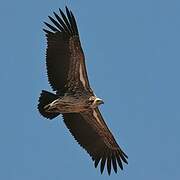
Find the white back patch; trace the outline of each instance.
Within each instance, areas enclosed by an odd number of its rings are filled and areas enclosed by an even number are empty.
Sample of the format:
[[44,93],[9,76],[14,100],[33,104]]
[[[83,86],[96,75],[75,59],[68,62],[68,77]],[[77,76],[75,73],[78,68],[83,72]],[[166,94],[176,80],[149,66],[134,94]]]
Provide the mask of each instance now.
[[95,110],[93,110],[93,115],[98,122],[98,123],[102,125],[102,124],[99,118],[98,117],[98,116]]
[[86,84],[85,79],[83,75],[82,66],[80,62],[79,72],[80,76],[80,80],[82,83],[84,87],[85,88],[86,88]]

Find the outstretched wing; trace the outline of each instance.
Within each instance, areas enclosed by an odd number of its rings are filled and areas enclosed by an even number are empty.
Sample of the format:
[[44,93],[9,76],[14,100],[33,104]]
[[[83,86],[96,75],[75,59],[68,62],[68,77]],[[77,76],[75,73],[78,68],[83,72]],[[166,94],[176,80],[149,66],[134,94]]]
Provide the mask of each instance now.
[[58,93],[62,94],[68,91],[75,91],[83,88],[88,91],[91,91],[87,75],[85,64],[85,60],[80,41],[76,21],[72,12],[66,7],[66,15],[59,9],[61,17],[54,12],[55,18],[49,17],[53,25],[51,25],[45,22],[46,26],[51,30],[43,29],[47,37],[47,43],[48,43],[46,60],[48,79],[53,89]]
[[108,128],[98,108],[96,108],[96,109],[81,113],[77,113],[63,114],[65,124],[79,144],[89,153],[92,158],[94,162],[95,168],[101,160],[100,167],[101,173],[103,172],[106,161],[107,163],[107,169],[110,176],[111,171],[111,167],[112,165],[114,170],[117,174],[117,163],[122,170],[123,168],[122,161],[128,164],[127,160],[127,156],[121,149],[118,145],[109,129]]

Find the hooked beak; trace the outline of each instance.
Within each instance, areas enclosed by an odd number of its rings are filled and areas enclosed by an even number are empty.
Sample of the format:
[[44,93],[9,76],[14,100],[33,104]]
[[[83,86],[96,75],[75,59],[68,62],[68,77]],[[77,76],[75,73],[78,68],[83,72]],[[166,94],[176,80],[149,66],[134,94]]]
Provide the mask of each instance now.
[[102,99],[98,98],[96,100],[96,104],[99,105],[104,104],[104,101]]

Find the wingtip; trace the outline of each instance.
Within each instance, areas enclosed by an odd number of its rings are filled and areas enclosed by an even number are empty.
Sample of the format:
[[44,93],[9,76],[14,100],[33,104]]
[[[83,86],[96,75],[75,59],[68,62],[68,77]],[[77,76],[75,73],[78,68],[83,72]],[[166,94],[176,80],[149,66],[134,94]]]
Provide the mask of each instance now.
[[128,157],[122,150],[122,154],[128,159]]
[[101,164],[100,169],[101,175],[103,173],[106,161],[106,158],[104,156],[101,160]]
[[107,168],[108,174],[110,177],[111,171],[111,157],[108,157],[107,162]]
[[55,32],[59,32],[59,30],[53,26],[46,22],[43,23],[50,29]]
[[54,16],[58,15],[56,13],[56,12],[53,11]]
[[69,11],[68,7],[66,6],[65,5],[66,12]]
[[63,14],[64,16],[64,12],[59,8],[60,14],[62,15]]
[[128,162],[123,154],[120,153],[120,156],[123,162],[127,164],[128,164]]
[[114,154],[113,152],[112,158],[112,162],[113,168],[115,173],[117,173],[117,164],[116,159]]
[[94,164],[94,165],[96,169],[98,165],[101,159],[102,158],[96,158]]
[[47,34],[52,33],[52,32],[47,30],[43,28],[43,31]]
[[123,170],[123,167],[121,159],[119,156],[118,152],[116,155],[116,159],[121,170]]

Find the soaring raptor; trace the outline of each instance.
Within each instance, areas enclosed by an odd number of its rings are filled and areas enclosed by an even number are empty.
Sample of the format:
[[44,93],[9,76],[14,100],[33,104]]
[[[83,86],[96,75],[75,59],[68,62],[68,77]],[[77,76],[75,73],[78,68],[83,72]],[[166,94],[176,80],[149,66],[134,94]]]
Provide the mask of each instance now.
[[63,13],[59,8],[59,15],[54,12],[54,17],[48,16],[52,23],[53,24],[45,23],[48,29],[43,29],[46,35],[47,39],[46,64],[49,83],[55,92],[54,94],[43,90],[40,95],[38,109],[41,115],[51,120],[61,114],[68,129],[77,141],[89,154],[94,162],[95,167],[97,167],[100,161],[100,171],[103,172],[105,166],[106,164],[108,173],[110,176],[112,166],[116,174],[117,172],[117,164],[122,170],[123,168],[122,162],[127,163],[127,156],[119,146],[106,124],[99,110],[98,106],[103,103],[102,99],[98,98],[91,89],[87,74],[85,63],[85,59],[81,45],[77,26],[75,18],[72,12],[66,7],[66,13]]

